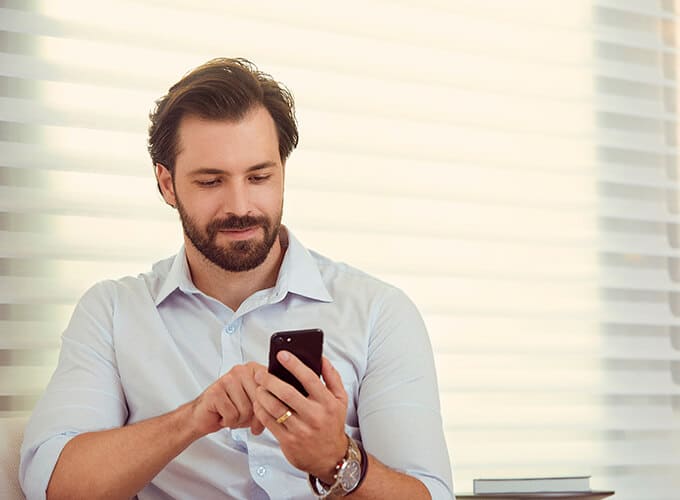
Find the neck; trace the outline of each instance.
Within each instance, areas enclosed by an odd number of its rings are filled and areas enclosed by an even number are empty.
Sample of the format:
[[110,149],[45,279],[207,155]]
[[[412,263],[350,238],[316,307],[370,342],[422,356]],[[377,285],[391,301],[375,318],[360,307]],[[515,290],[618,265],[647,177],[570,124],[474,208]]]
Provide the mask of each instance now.
[[244,300],[257,291],[273,287],[276,283],[284,253],[281,245],[280,238],[277,238],[264,262],[252,270],[240,272],[234,272],[226,271],[210,261],[185,237],[185,245],[187,260],[193,282],[196,287],[205,294],[218,300],[233,310],[236,311]]

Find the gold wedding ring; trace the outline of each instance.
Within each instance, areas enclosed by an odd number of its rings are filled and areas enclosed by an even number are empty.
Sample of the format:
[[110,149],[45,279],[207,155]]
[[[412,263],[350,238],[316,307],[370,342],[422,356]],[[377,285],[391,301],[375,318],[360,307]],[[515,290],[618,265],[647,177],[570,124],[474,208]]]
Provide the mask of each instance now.
[[287,410],[285,413],[278,418],[277,417],[276,421],[278,424],[282,424],[286,422],[292,415],[292,414],[291,410]]

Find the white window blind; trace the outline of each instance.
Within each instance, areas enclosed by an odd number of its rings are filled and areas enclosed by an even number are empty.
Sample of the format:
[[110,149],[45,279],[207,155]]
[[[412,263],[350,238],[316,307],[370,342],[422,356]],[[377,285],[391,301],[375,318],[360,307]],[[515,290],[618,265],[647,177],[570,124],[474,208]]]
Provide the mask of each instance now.
[[55,366],[61,333],[80,294],[96,280],[138,273],[179,248],[182,233],[176,216],[159,198],[145,146],[147,115],[155,100],[187,70],[215,56],[244,56],[291,87],[297,102],[302,142],[288,162],[284,220],[308,246],[400,285],[418,304],[429,327],[438,368],[442,407],[457,492],[471,491],[473,477],[592,474],[592,487],[617,490],[616,499],[672,500],[680,489],[680,287],[677,158],[676,2],[664,0],[458,0],[317,2],[313,1],[148,1],[4,0],[0,2],[0,416],[29,412]]

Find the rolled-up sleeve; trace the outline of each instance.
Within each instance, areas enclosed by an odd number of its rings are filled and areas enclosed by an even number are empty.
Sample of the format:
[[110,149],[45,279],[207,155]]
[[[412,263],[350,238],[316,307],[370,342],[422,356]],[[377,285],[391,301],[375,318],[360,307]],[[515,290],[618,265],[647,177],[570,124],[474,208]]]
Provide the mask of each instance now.
[[387,466],[415,477],[423,482],[434,500],[454,498],[450,462],[442,425],[436,374],[431,345],[422,319],[415,306],[406,295],[395,288],[374,310],[369,346],[368,366],[359,392],[358,411],[362,440],[366,449]]
[[115,360],[115,350],[112,330],[116,299],[114,282],[102,282],[89,289],[80,300],[62,337],[61,351],[57,367],[43,395],[37,404],[27,425],[21,450],[20,481],[28,500],[45,498],[45,491],[58,458],[68,441],[80,433],[123,426],[127,418],[127,408]]

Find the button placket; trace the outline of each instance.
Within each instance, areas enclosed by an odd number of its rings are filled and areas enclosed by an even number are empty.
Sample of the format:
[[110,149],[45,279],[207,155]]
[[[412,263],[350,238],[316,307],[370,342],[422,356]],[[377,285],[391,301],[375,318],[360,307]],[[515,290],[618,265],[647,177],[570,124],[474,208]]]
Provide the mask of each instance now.
[[235,365],[244,363],[240,345],[240,320],[231,316],[228,322],[223,323],[220,337],[221,341],[222,361],[221,359],[220,376],[231,370]]
[[226,334],[230,335],[237,331],[240,326],[240,319],[232,319],[232,321],[227,324],[226,325],[223,329],[223,333]]

